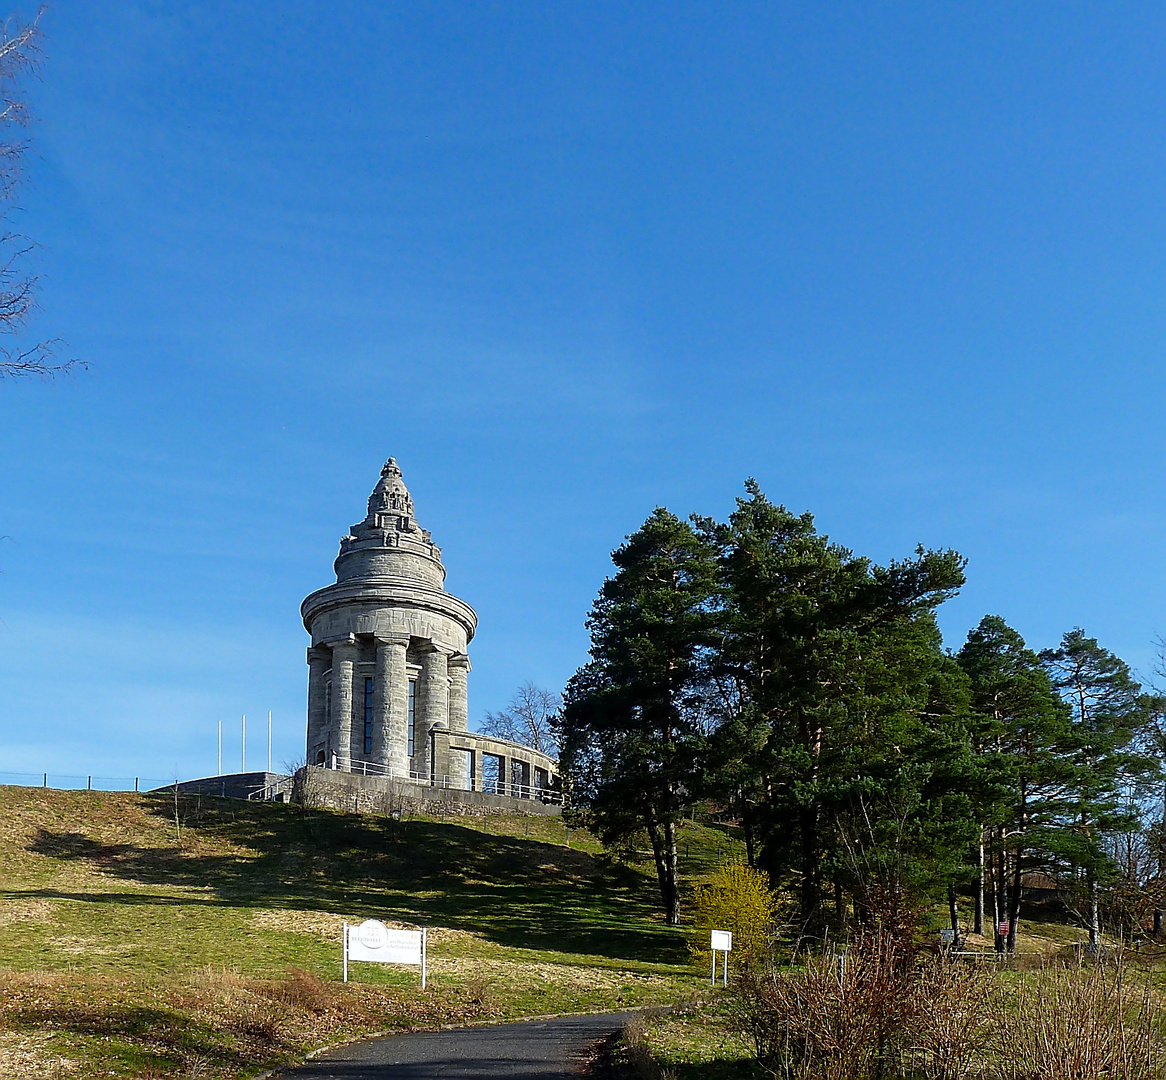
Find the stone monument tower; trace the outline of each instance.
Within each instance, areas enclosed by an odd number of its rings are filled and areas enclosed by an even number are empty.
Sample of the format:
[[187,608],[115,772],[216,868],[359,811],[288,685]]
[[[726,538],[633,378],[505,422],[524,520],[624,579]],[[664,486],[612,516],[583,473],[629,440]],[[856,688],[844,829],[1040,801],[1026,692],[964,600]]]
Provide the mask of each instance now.
[[413,503],[395,459],[389,458],[368,501],[368,515],[343,538],[334,565],[337,582],[310,594],[300,610],[312,643],[307,655],[309,668],[307,762],[336,769],[458,787],[472,786],[473,757],[450,748],[450,737],[467,731],[467,646],[475,631],[478,616],[468,604],[445,591],[441,551],[414,519]]

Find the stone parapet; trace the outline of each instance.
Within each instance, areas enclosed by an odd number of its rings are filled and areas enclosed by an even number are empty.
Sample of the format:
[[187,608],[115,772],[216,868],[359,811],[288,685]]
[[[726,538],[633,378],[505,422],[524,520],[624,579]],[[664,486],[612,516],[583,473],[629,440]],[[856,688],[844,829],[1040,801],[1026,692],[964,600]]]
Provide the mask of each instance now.
[[[477,614],[469,604],[452,594],[415,580],[385,577],[330,585],[310,594],[301,604],[301,613],[305,626],[313,636],[313,644],[327,643],[327,634],[366,633],[386,637],[399,633],[415,634],[409,618],[415,612],[424,612],[444,618],[460,627],[467,643],[472,640],[477,624]],[[318,625],[322,616],[341,614],[341,620],[325,620],[323,628]]]
[[[176,785],[179,793],[246,799],[261,797],[265,791],[269,791],[281,781],[289,779],[286,775],[263,771],[228,774],[180,782]],[[153,789],[151,793],[173,792],[175,788],[174,783]]]
[[304,805],[365,813],[393,814],[415,808],[430,812],[439,808],[452,813],[477,814],[515,813],[536,816],[556,816],[562,811],[560,805],[528,799],[518,799],[477,791],[449,789],[381,776],[367,776],[355,773],[304,766],[296,773],[292,787],[294,799]]

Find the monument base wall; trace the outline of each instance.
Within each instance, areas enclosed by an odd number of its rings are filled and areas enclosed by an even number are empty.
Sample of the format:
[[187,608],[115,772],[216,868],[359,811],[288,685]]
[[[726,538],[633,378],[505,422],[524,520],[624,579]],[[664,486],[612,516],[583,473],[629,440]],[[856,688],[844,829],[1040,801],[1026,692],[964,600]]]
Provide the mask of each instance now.
[[[262,793],[280,781],[288,778],[283,774],[263,771],[228,774],[180,782],[177,786],[179,793],[247,799],[255,797],[262,797]],[[175,784],[153,789],[154,792],[174,791]]]
[[511,814],[542,816],[560,815],[561,806],[534,798],[521,798],[495,795],[490,793],[432,786],[422,783],[304,765],[294,776],[292,786],[292,800],[309,806],[365,813],[397,814],[403,811],[422,809],[429,814],[440,807],[445,813],[470,815]]

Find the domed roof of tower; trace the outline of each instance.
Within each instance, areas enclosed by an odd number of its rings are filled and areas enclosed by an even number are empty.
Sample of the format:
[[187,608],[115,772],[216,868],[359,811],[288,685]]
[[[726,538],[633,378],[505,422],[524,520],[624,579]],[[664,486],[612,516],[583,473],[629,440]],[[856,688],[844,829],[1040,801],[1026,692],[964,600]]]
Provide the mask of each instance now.
[[432,540],[429,532],[419,527],[414,517],[414,506],[395,458],[390,457],[382,468],[380,478],[369,497],[367,514],[363,521],[352,526],[349,535],[342,538],[335,566],[338,581],[384,577],[418,578],[441,585],[445,575],[440,549]]
[[402,474],[395,458],[390,457],[381,470],[381,476],[368,501],[368,516],[372,515],[379,510],[402,509],[411,517],[413,512],[412,500],[402,478]]

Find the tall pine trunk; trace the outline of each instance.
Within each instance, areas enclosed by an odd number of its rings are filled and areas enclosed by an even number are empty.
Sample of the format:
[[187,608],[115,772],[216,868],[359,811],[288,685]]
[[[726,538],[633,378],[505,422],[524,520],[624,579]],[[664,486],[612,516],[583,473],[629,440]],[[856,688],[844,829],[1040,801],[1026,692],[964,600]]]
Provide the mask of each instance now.
[[975,892],[975,898],[973,933],[982,936],[984,932],[985,899],[984,890],[985,880],[984,835],[983,829],[981,826],[977,862],[977,884]]
[[[1158,840],[1157,865],[1159,883],[1166,877],[1166,785],[1164,785],[1162,796],[1162,815]],[[1159,890],[1153,913],[1153,932],[1156,937],[1162,934],[1163,927],[1163,909],[1161,901],[1161,893]]]
[[667,891],[664,897],[667,925],[676,926],[679,922],[679,887],[678,882],[676,828],[675,822],[670,819],[664,824],[664,839]]
[[1095,955],[1099,947],[1099,886],[1095,875],[1091,870],[1088,875],[1089,909],[1089,947]]
[[[800,865],[802,876],[800,895],[802,924],[813,932],[821,929],[821,884],[817,805],[813,803],[803,807],[799,815]],[[798,713],[799,737],[810,758],[809,786],[816,785],[819,759],[822,747],[822,730],[820,726],[811,733],[810,718],[799,708]]]
[[1014,861],[1008,909],[1009,930],[1007,936],[1007,951],[1011,953],[1015,952],[1018,920],[1020,908],[1022,883],[1022,850],[1018,847],[1014,855]]
[[800,814],[802,878],[801,887],[801,914],[803,925],[817,929],[821,918],[820,904],[820,887],[817,818],[814,809],[807,807]]
[[999,849],[997,854],[995,907],[997,914],[994,932],[996,952],[1002,953],[1006,952],[1007,944],[1006,937],[1000,934],[999,923],[1006,918],[1009,909],[1008,900],[1008,858],[1004,843],[1004,829],[1002,825],[998,830],[999,838]]
[[667,925],[674,926],[679,923],[679,894],[677,869],[676,825],[669,819],[662,824],[654,822],[649,825],[647,830],[652,844],[662,904]]

